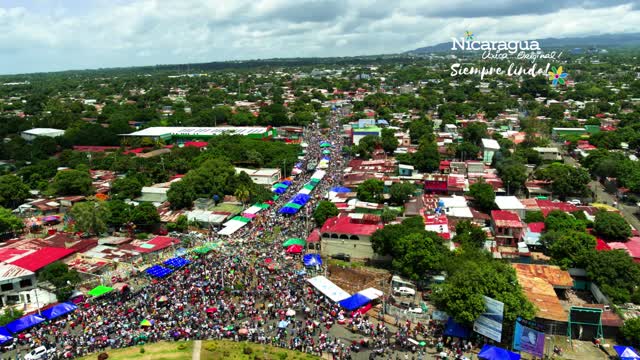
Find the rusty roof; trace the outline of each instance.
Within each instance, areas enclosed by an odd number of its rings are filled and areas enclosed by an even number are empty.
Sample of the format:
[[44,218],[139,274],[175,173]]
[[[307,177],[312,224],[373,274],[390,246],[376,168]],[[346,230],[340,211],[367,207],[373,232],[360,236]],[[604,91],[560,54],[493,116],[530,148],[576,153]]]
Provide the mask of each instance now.
[[529,264],[512,264],[516,271],[516,275],[526,297],[536,306],[537,310],[536,317],[550,320],[566,322],[568,318],[568,313],[563,307],[555,292],[554,287],[571,287],[573,282],[568,272],[562,270],[556,266]]

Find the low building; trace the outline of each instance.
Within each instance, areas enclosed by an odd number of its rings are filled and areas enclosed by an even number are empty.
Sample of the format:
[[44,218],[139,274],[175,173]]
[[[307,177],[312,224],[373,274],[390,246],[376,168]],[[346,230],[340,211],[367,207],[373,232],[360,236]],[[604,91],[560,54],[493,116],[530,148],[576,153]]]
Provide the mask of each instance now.
[[269,125],[268,127],[151,127],[128,134],[122,134],[123,137],[132,137],[147,138],[155,141],[162,140],[166,142],[177,142],[198,139],[207,139],[221,134],[240,135],[257,139],[264,139],[276,137],[278,132]]
[[369,223],[364,220],[354,219],[348,216],[339,216],[327,219],[320,230],[321,238],[321,250],[323,255],[331,256],[338,254],[347,254],[353,258],[366,259],[374,258],[375,254],[372,247],[370,239],[372,234],[383,226],[378,223]]
[[26,130],[21,133],[22,138],[28,141],[32,141],[38,137],[49,137],[56,138],[54,137],[64,136],[65,130],[56,129],[52,128],[33,128],[35,129]]
[[36,300],[30,297],[22,293],[33,289],[36,283],[36,276],[34,272],[15,265],[7,264],[0,264],[0,306],[13,305],[23,303],[29,303]]
[[381,135],[381,128],[380,128],[376,126],[365,126],[367,127],[357,128],[353,128],[352,131],[352,142],[354,145],[358,145],[360,140],[366,136],[371,135],[376,137],[380,137]]
[[278,182],[281,174],[281,170],[277,168],[245,169],[247,168],[235,168],[236,174],[243,172],[247,173],[255,183],[260,185],[267,186],[271,186]]
[[492,139],[481,139],[482,143],[483,157],[483,162],[486,164],[491,164],[494,156],[496,152],[500,151],[500,146],[498,142],[496,140]]
[[493,210],[491,213],[493,233],[498,246],[507,246],[516,247],[523,237],[524,229],[521,219],[516,213],[502,210]]
[[162,203],[168,200],[167,193],[170,187],[143,187],[141,191],[141,196],[135,199],[135,201],[140,202]]
[[519,199],[515,196],[496,196],[494,201],[499,210],[511,211],[517,214],[520,218],[524,218],[525,214],[526,208]]
[[555,147],[534,147],[533,150],[537,152],[542,160],[545,161],[557,161],[562,160],[559,149]]

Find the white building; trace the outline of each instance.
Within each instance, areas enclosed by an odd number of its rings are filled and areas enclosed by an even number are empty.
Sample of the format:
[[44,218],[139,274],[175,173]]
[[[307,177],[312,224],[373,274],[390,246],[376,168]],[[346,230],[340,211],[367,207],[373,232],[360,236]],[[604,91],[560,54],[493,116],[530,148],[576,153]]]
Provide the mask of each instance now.
[[271,186],[278,182],[280,178],[281,170],[277,168],[245,169],[247,168],[235,168],[237,174],[244,172],[250,176],[254,183],[261,185],[267,186]]
[[53,138],[64,135],[65,131],[57,129],[49,128],[33,128],[35,129],[26,130],[21,133],[22,138],[28,141],[32,141],[38,137],[51,137]]
[[510,211],[516,213],[517,213],[522,220],[525,216],[526,207],[524,206],[516,196],[495,196],[495,202],[497,206],[500,210]]
[[493,156],[494,156],[496,152],[500,150],[500,146],[498,142],[496,140],[492,139],[483,139],[485,138],[481,139],[482,143],[483,151],[483,160],[485,164],[491,164],[492,162]]

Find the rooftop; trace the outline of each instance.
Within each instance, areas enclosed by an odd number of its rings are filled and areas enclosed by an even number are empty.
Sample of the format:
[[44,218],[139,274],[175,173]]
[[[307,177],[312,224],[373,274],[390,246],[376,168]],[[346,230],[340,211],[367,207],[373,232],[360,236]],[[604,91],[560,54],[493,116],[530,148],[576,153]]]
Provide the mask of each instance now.
[[157,137],[165,135],[203,136],[214,136],[227,133],[238,135],[262,134],[268,131],[268,127],[151,127],[128,134],[123,134],[123,136],[153,137]]
[[543,319],[565,322],[567,321],[568,315],[564,309],[554,290],[554,286],[564,288],[570,287],[574,284],[568,272],[562,270],[556,266],[539,265],[529,264],[511,264],[515,269],[518,281],[527,297],[538,309],[536,316]]
[[523,210],[526,208],[519,199],[515,196],[495,196],[495,202],[498,208],[502,210]]
[[43,248],[22,257],[12,262],[12,264],[31,271],[35,272],[54,262],[62,259],[76,252],[75,249],[58,248],[48,247],[43,247]]
[[510,228],[522,228],[522,223],[520,217],[515,213],[509,211],[501,210],[491,210],[491,216],[493,220],[497,227]]
[[481,139],[483,147],[483,148],[487,149],[498,150],[500,149],[500,145],[499,144],[496,140],[492,139],[483,139],[485,138]]
[[346,216],[340,216],[327,219],[321,229],[321,233],[333,233],[351,235],[363,235],[368,236],[372,235],[375,231],[382,228],[382,225],[367,224],[363,224],[352,222],[350,217]]

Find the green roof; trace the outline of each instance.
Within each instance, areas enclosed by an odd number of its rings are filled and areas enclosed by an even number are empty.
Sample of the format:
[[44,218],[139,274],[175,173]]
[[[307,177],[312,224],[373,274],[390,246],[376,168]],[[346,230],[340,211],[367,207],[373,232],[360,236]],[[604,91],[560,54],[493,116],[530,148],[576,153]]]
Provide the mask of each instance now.
[[302,205],[297,204],[293,203],[288,203],[284,206],[287,207],[298,209],[302,208]]
[[241,221],[247,223],[251,221],[251,219],[245,217],[239,216],[235,216],[235,217],[231,219],[234,220]]
[[88,295],[95,297],[103,295],[110,292],[114,290],[113,288],[101,285],[98,286],[88,292]]
[[311,184],[305,184],[303,188],[309,190],[313,190],[315,186]]
[[298,238],[290,238],[285,242],[283,243],[283,247],[287,247],[293,245],[297,245],[304,246],[306,245],[306,241],[302,239]]

